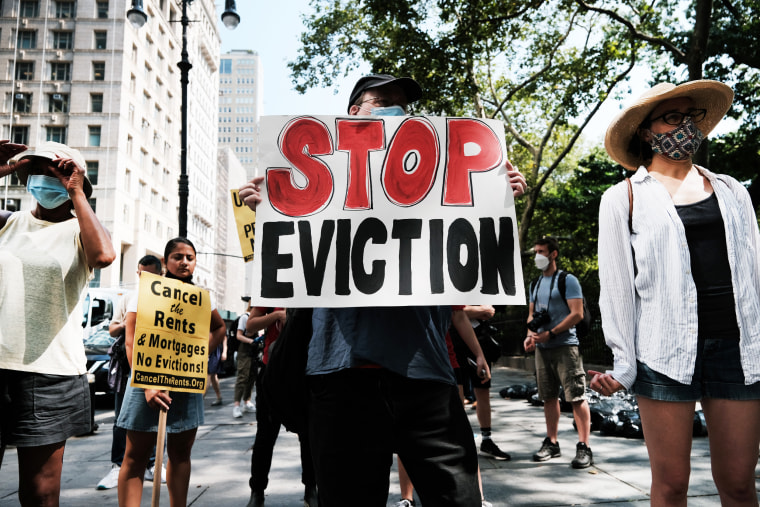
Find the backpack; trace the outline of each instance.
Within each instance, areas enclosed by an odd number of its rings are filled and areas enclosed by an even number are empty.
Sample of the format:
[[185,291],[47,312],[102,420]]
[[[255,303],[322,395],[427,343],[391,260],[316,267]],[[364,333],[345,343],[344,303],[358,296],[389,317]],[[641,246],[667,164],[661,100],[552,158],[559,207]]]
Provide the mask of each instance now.
[[300,434],[308,430],[307,422],[309,393],[306,376],[306,367],[308,356],[308,349],[312,333],[312,308],[286,308],[287,317],[278,337],[270,346],[268,360],[261,379],[261,392],[257,395],[263,395],[268,402],[272,415],[281,422],[287,431]]
[[[575,324],[576,335],[579,339],[584,338],[589,335],[591,329],[592,319],[591,313],[585,297],[582,298],[583,312],[582,320]],[[566,305],[567,305],[566,290],[566,282],[567,272],[559,269],[558,278],[558,290]],[[533,292],[540,278],[539,276],[530,284],[530,291]]]

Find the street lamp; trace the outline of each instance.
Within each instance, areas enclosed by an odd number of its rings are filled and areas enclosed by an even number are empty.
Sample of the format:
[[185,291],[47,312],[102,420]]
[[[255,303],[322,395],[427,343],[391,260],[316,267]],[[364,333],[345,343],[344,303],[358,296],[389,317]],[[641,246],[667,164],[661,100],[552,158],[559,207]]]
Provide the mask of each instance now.
[[[182,16],[180,21],[182,26],[182,40],[181,61],[177,64],[180,71],[181,93],[181,170],[178,185],[179,209],[178,215],[179,237],[187,237],[187,204],[189,192],[189,183],[187,171],[187,91],[189,80],[189,72],[193,65],[188,60],[187,39],[187,28],[190,22],[187,13],[187,7],[194,0],[182,0]],[[132,25],[139,30],[147,21],[147,14],[143,11],[142,0],[132,0],[132,6],[127,13],[127,17]],[[225,10],[221,17],[224,24],[229,30],[237,27],[240,21],[239,15],[237,14],[235,0],[225,0]]]

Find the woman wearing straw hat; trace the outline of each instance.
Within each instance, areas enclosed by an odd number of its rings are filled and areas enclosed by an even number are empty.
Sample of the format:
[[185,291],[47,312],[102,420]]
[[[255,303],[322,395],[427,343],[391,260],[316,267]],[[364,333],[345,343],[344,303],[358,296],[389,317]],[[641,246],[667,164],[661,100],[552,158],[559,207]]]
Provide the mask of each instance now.
[[614,353],[614,368],[606,373],[592,372],[591,387],[606,396],[625,387],[637,395],[652,472],[651,505],[686,505],[695,402],[700,400],[708,426],[713,476],[723,505],[758,505],[754,474],[760,442],[760,233],[747,190],[730,176],[715,174],[691,162],[702,139],[710,133],[729,109],[734,94],[729,87],[716,81],[700,80],[676,86],[664,83],[651,88],[613,120],[606,133],[605,146],[611,158],[636,174],[606,191],[600,204],[599,267],[601,286],[600,305],[606,341]]
[[90,401],[82,328],[82,296],[95,269],[109,266],[116,255],[108,232],[97,218],[88,201],[93,189],[86,173],[84,158],[78,150],[53,142],[42,142],[34,150],[3,140],[0,145],[0,178],[14,173],[37,202],[31,210],[11,212],[0,211],[0,466],[5,445],[16,445],[19,468],[19,504],[40,506],[58,505],[65,444],[69,437],[88,433],[91,428]]

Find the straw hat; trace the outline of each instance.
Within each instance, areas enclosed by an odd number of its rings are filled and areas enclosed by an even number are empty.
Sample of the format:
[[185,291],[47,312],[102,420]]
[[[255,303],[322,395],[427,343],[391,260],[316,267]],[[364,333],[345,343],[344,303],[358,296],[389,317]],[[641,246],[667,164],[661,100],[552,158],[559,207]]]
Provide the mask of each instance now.
[[[88,199],[92,194],[92,186],[86,173],[87,166],[84,158],[80,151],[63,144],[51,141],[41,142],[35,149],[29,149],[14,156],[9,162],[13,164],[27,158],[43,158],[53,160],[56,158],[70,158],[79,166],[85,170],[83,185],[83,189]],[[16,170],[16,174],[21,184],[26,185],[29,173],[27,167],[21,166]]]
[[709,80],[695,80],[677,86],[670,83],[660,83],[642,94],[634,103],[622,111],[611,123],[607,130],[605,138],[605,147],[610,157],[628,169],[636,170],[644,161],[628,151],[629,144],[642,122],[647,119],[661,101],[682,97],[688,97],[694,101],[694,108],[703,109],[707,111],[704,119],[696,125],[705,137],[709,134],[720,121],[731,106],[734,94],[730,87],[717,81]]

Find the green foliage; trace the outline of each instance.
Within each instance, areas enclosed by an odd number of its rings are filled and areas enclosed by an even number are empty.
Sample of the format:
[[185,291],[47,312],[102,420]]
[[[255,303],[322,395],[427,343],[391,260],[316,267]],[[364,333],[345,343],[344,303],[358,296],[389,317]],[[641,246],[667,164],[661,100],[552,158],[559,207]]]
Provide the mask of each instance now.
[[[499,118],[504,121],[510,158],[526,177],[530,189],[518,202],[520,247],[526,252],[535,236],[548,233],[569,239],[562,241],[564,267],[578,275],[590,300],[599,296],[596,278],[596,235],[598,202],[604,189],[624,178],[623,172],[598,149],[579,161],[576,145],[585,126],[608,97],[632,99],[624,86],[632,74],[651,73],[652,82],[710,78],[729,83],[737,93],[730,115],[740,121],[744,128],[711,142],[711,168],[746,180],[755,178],[760,159],[760,21],[760,0],[311,0],[313,13],[305,18],[307,30],[302,36],[302,54],[289,64],[298,91],[317,86],[352,86],[339,80],[362,64],[369,64],[371,71],[415,78],[427,93],[415,107],[415,113]],[[528,255],[526,273],[535,272]],[[524,313],[513,321],[526,320]]]

